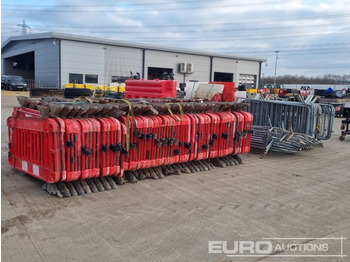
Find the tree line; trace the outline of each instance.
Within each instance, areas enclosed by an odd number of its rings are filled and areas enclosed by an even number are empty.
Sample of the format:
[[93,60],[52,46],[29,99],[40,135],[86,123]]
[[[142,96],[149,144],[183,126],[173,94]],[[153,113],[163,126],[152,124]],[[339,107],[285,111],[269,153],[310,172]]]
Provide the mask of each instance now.
[[[301,75],[302,76],[296,75],[284,75],[276,77],[276,84],[343,84],[345,85],[350,84],[350,74],[346,75],[327,74],[323,76],[310,77]],[[273,84],[274,82],[274,77],[272,76],[264,76],[262,77],[261,78],[261,84]]]

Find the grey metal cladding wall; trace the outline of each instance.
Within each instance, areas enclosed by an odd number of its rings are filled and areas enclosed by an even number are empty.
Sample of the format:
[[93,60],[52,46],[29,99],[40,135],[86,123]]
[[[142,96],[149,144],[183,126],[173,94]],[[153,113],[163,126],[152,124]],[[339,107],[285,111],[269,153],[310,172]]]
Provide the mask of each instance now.
[[44,39],[40,40],[35,40],[21,41],[15,42],[8,48],[6,50],[2,55],[2,59],[7,58],[13,56],[19,55],[34,51],[35,75],[35,80],[39,81],[42,86],[56,87],[58,82],[59,70],[59,45],[53,43],[53,39]]
[[35,44],[35,51],[34,55],[35,63],[35,79],[40,81],[40,85],[47,87],[58,87],[59,83],[59,44],[56,39],[55,43],[52,38],[45,40],[41,40]]
[[105,45],[101,44],[97,44],[81,42],[66,40],[61,40],[61,83],[62,87],[69,82],[69,73],[79,74],[83,74],[85,79],[85,74],[89,74],[98,75],[98,84],[105,84],[104,78],[105,62]]
[[105,53],[105,78],[106,84],[110,83],[112,76],[130,76],[130,70],[134,75],[137,71],[142,75],[142,49],[114,46],[106,46]]
[[33,51],[42,44],[46,40],[24,40],[20,41],[16,41],[10,42],[7,46],[2,49],[2,58],[6,58],[12,56],[29,52]]
[[210,57],[206,56],[193,55],[187,54],[168,52],[159,51],[151,50],[146,50],[145,61],[145,78],[147,78],[147,71],[148,67],[152,67],[173,68],[173,72],[175,73],[175,80],[178,82],[183,82],[183,75],[178,72],[179,63],[193,63],[194,69],[194,74],[186,74],[186,81],[193,80],[205,81],[209,81],[210,69]]

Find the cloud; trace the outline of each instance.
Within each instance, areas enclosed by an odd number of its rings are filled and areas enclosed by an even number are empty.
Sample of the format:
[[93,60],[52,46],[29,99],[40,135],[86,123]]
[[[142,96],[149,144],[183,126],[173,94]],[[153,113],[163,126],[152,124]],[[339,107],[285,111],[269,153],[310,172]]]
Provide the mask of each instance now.
[[348,74],[350,66],[350,57],[345,55],[350,52],[350,2],[346,0],[287,0],[283,1],[269,0],[240,1],[236,0],[184,0],[180,1],[160,0],[129,0],[115,2],[104,0],[99,1],[91,0],[82,1],[72,0],[49,0],[44,2],[37,0],[2,0],[2,42],[12,35],[17,35],[21,33],[21,28],[16,26],[24,19],[27,25],[31,27],[32,33],[47,32],[51,31],[151,44],[175,47],[191,48],[198,50],[264,57],[268,59],[268,65],[263,67],[262,72],[266,75],[274,75],[275,51],[279,49],[278,74],[293,74],[320,75],[328,73]]

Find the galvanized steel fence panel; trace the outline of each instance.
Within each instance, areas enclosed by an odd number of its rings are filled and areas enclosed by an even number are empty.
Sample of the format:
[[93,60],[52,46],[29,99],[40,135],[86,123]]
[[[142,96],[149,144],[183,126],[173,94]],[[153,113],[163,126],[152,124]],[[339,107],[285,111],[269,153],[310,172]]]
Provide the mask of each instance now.
[[300,133],[306,134],[322,140],[326,140],[330,138],[332,133],[333,120],[335,115],[335,111],[333,106],[324,104],[306,103],[288,101],[247,99],[244,101],[249,103],[249,107],[245,108],[244,110],[251,113],[254,116],[253,125],[264,126],[280,127]]

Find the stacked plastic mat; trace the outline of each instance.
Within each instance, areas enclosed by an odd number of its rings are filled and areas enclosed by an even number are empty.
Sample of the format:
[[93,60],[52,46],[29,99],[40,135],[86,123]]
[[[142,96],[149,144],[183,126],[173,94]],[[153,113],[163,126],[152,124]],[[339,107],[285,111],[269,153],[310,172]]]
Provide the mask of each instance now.
[[122,184],[148,178],[158,179],[168,175],[210,170],[217,166],[223,167],[243,163],[238,154],[249,152],[250,148],[253,119],[251,113],[240,111],[248,104],[231,102],[227,103],[169,99],[146,99],[120,100],[108,98],[75,100],[53,98],[33,99],[25,97],[18,97],[21,107],[15,108],[7,123],[9,131],[9,164],[14,168],[46,182],[43,186],[49,193],[65,197],[112,189]]

